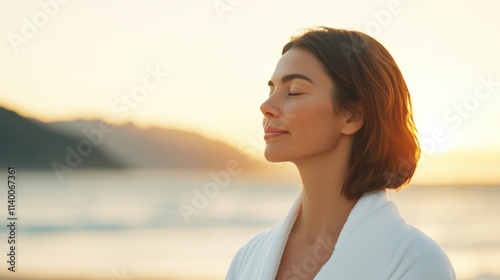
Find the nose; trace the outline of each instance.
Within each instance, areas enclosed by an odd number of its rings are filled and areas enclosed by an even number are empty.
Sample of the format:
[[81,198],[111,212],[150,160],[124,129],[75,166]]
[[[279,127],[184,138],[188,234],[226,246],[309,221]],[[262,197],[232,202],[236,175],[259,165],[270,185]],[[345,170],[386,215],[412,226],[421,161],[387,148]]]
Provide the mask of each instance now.
[[264,116],[264,117],[269,118],[277,117],[279,112],[274,103],[273,96],[272,94],[269,98],[260,105],[260,109]]

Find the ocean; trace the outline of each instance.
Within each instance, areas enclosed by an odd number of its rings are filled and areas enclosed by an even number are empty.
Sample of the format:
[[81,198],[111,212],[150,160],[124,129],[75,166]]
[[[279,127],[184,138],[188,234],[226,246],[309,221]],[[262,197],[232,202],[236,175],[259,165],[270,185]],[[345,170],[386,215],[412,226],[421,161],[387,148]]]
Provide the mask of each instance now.
[[[223,279],[232,258],[236,251],[254,235],[270,227],[285,215],[300,191],[298,177],[263,174],[243,174],[231,176],[207,171],[78,171],[66,175],[61,183],[53,173],[17,170],[15,211],[16,223],[15,272],[9,271],[10,235],[7,206],[7,171],[0,173],[0,225],[0,250],[0,279]],[[404,218],[436,240],[447,252],[456,270],[458,279],[491,280],[500,278],[500,186],[410,186],[399,192],[390,192],[389,197],[396,202]]]

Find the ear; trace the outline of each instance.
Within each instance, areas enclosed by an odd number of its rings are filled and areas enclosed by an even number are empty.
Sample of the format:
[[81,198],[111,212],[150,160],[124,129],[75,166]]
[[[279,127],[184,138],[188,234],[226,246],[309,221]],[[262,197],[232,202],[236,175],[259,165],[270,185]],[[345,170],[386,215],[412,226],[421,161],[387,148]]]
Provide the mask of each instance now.
[[343,113],[344,117],[344,121],[342,130],[342,134],[348,135],[352,135],[356,133],[356,132],[360,130],[364,123],[364,113],[362,107],[359,105],[361,104],[357,104],[351,108],[347,110]]

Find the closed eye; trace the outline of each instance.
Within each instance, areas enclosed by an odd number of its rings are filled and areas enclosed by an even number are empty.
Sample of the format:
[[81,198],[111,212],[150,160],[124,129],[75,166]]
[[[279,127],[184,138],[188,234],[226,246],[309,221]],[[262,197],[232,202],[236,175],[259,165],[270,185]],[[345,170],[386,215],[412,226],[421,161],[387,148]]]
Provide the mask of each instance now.
[[286,95],[288,96],[297,96],[303,94],[301,93],[291,93],[291,92]]

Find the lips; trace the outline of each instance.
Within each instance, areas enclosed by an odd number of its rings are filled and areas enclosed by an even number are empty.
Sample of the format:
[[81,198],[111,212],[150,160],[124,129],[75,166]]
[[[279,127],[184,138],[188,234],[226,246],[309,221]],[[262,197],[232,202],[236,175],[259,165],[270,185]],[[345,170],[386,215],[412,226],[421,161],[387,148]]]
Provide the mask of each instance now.
[[289,133],[288,131],[284,130],[274,127],[265,127],[264,132],[265,132],[264,139],[267,140],[269,139],[278,137]]

